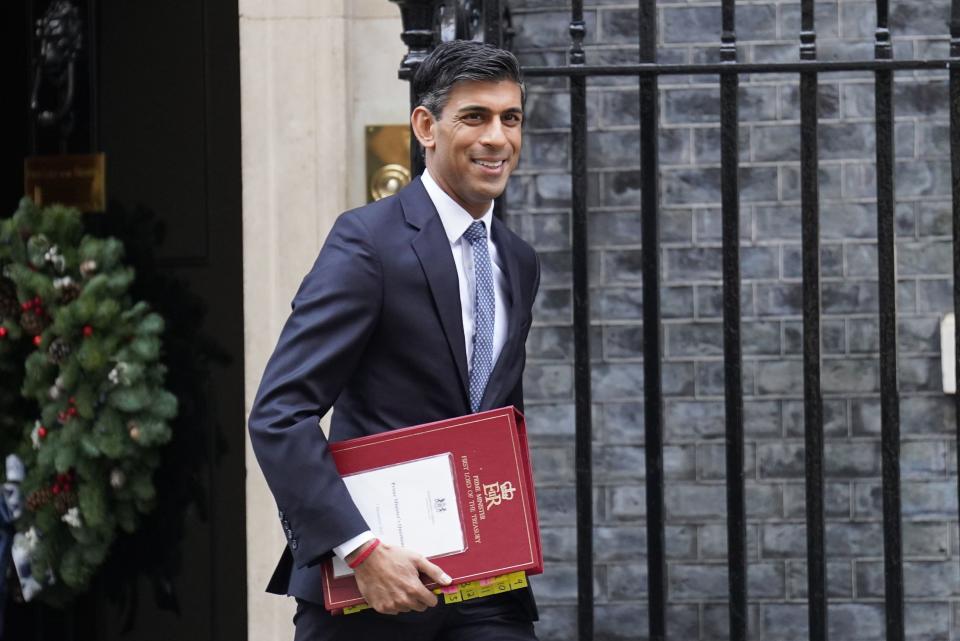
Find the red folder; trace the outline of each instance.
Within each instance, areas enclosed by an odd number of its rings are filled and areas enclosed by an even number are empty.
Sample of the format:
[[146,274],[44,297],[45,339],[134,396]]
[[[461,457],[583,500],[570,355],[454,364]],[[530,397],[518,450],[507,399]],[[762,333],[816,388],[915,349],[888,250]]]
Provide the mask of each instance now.
[[[431,559],[453,579],[453,585],[520,571],[536,575],[544,570],[532,472],[523,416],[514,408],[508,407],[422,425],[398,429],[380,434],[332,443],[330,449],[340,474],[344,476],[446,453],[452,454],[456,493],[465,546],[464,551]],[[328,558],[323,564],[324,605],[330,610],[337,610],[364,602],[353,575],[335,578],[331,562]],[[426,583],[427,588],[440,587],[434,583]]]

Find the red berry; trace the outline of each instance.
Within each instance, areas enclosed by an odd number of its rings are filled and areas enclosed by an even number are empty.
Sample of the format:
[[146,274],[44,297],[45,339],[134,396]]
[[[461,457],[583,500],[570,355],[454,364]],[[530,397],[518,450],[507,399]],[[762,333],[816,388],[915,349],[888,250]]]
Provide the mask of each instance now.
[[0,326],[0,339],[7,337],[8,331],[6,328],[7,327]]
[[88,325],[87,325],[83,327],[83,334],[85,337],[89,337],[93,334],[93,330],[92,326]]
[[32,303],[30,302],[25,302],[21,304],[21,308],[24,312],[28,310],[32,307]]
[[69,416],[76,416],[77,414],[77,409],[74,407],[70,407],[67,412]]
[[74,405],[76,401],[75,402],[75,397],[69,397],[68,402],[70,405]]
[[34,345],[38,347],[41,346],[42,342],[42,336],[36,335],[38,336],[34,336],[33,341]]
[[37,431],[39,437],[41,438],[45,438],[47,434],[47,430],[44,426],[40,426]]
[[55,494],[55,495],[60,493],[61,489],[59,485],[54,485],[52,488],[52,493]]

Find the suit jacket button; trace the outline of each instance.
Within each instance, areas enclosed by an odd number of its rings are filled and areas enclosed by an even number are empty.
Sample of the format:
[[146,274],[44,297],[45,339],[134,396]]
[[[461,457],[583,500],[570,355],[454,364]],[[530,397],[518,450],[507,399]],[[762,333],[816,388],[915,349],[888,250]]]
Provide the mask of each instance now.
[[298,547],[298,543],[296,539],[291,539],[289,544],[291,549],[296,551]]

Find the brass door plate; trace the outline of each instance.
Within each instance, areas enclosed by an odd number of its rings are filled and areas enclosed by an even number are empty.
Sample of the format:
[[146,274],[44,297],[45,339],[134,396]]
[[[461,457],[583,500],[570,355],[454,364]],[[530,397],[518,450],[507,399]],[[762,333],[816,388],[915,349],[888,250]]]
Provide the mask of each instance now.
[[409,125],[370,125],[366,127],[366,157],[367,201],[372,202],[395,193],[411,181],[410,162],[410,145],[411,137]]
[[48,205],[56,203],[74,207],[86,212],[105,212],[105,153],[82,154],[28,157],[24,162],[24,193],[38,205]]

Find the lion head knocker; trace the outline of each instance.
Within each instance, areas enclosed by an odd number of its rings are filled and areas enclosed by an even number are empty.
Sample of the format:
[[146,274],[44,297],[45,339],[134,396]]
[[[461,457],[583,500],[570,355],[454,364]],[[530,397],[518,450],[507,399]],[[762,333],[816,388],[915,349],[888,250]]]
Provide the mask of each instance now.
[[[61,125],[61,135],[67,137],[72,127],[72,107],[75,83],[75,64],[82,45],[82,26],[78,9],[68,0],[53,0],[41,19],[37,20],[35,36],[39,43],[39,50],[34,63],[34,75],[31,96],[31,108],[41,126]],[[47,110],[40,105],[41,90],[48,90],[56,96],[57,105]]]

